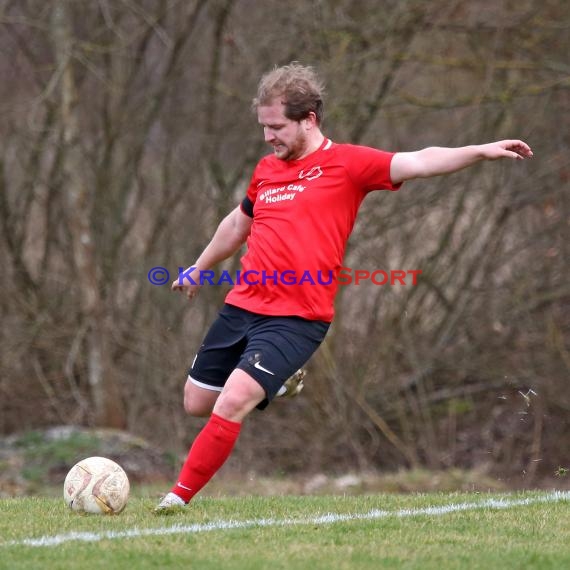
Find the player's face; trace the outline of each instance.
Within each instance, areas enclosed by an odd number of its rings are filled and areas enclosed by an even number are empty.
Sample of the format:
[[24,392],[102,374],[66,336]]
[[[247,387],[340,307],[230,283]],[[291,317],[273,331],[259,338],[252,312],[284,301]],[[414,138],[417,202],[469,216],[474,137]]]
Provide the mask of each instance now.
[[276,157],[282,160],[293,160],[301,158],[307,153],[308,145],[307,135],[303,125],[303,121],[295,121],[287,118],[284,113],[285,106],[277,100],[266,106],[259,106],[257,110],[258,120],[264,130],[264,137],[266,142],[273,147],[273,150]]

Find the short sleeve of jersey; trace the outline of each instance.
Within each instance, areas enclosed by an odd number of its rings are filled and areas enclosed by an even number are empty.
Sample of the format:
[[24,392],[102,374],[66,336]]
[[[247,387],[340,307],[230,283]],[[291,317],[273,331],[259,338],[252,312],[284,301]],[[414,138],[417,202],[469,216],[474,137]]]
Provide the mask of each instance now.
[[257,197],[259,181],[259,177],[257,176],[259,165],[254,171],[247,190],[246,195],[241,204],[241,209],[243,213],[252,218],[254,217],[253,210],[254,205]]
[[401,187],[401,183],[397,184],[393,184],[390,174],[390,167],[392,159],[395,153],[388,152],[364,146],[346,145],[347,161],[347,169],[351,178],[355,184],[367,193],[374,190],[387,190],[396,191]]

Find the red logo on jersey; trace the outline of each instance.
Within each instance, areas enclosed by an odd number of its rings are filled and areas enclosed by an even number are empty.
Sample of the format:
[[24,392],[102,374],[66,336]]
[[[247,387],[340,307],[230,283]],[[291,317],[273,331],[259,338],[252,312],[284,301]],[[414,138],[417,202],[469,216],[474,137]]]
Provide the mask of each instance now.
[[317,166],[310,169],[306,172],[302,169],[299,173],[299,179],[313,180],[321,176],[323,173],[320,166]]

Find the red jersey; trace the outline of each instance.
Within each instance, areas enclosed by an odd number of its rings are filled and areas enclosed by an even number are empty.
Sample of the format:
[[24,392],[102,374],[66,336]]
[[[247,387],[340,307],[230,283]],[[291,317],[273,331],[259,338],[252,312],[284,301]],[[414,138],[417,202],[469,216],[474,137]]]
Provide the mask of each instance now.
[[265,156],[255,168],[242,208],[245,214],[253,204],[253,222],[247,242],[247,252],[241,259],[242,269],[234,287],[226,297],[226,302],[255,313],[276,316],[297,316],[312,320],[332,321],[334,313],[334,298],[338,289],[337,278],[341,268],[347,242],[354,225],[359,207],[366,194],[373,190],[397,190],[400,186],[392,183],[390,176],[390,164],[394,154],[367,147],[345,144],[336,144],[326,138],[318,150],[299,160],[284,161],[272,155]]

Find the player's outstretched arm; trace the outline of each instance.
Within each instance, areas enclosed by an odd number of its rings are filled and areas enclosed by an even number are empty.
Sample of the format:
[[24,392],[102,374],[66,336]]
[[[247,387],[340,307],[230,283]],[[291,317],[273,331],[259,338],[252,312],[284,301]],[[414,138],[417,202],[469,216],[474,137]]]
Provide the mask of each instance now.
[[519,160],[533,156],[531,148],[524,142],[520,140],[504,140],[485,144],[453,148],[437,147],[430,147],[419,151],[396,153],[391,162],[391,177],[394,184],[416,178],[424,178],[452,173],[484,160],[494,160],[505,158]]
[[[192,266],[195,270],[191,276],[198,278],[200,271],[204,271],[210,269],[220,262],[232,256],[245,242],[251,230],[253,219],[243,213],[239,205],[221,221],[213,237],[200,256]],[[179,277],[172,283],[171,290],[185,293],[190,300],[199,292],[200,285],[191,283],[190,281]]]

